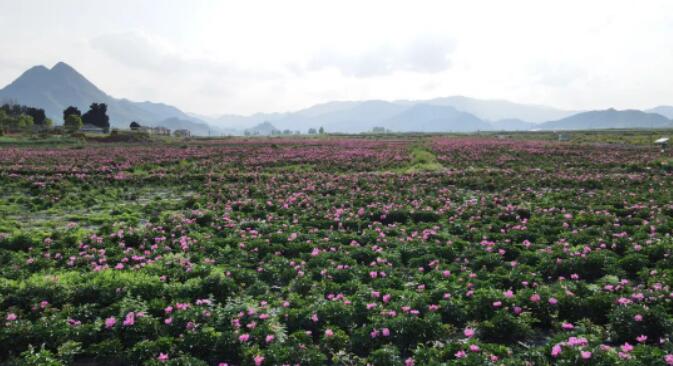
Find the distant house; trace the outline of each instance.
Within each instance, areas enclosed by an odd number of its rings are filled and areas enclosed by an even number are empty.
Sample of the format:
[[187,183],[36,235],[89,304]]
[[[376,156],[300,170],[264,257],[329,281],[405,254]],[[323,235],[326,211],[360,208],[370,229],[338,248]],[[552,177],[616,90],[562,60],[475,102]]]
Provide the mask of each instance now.
[[171,130],[167,128],[160,126],[156,126],[158,127],[151,127],[149,133],[150,131],[150,134],[162,136],[170,136],[171,134]]
[[105,133],[105,130],[102,128],[94,125],[88,124],[84,124],[82,128],[81,127],[80,132],[87,133],[94,133],[101,134]]
[[177,137],[191,137],[191,131],[187,129],[179,129],[174,131],[174,136]]
[[147,133],[152,135],[165,136],[170,136],[171,134],[171,130],[162,126],[152,127],[138,125],[137,127],[133,126],[130,128],[134,131],[142,132]]

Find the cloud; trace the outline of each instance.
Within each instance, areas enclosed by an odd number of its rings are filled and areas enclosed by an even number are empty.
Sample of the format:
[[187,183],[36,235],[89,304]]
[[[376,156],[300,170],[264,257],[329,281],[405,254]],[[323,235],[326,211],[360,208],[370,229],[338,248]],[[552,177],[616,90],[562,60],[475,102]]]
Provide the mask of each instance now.
[[311,71],[317,71],[329,68],[334,68],[340,71],[343,75],[360,78],[391,75],[399,71],[408,71],[420,73],[438,73],[451,68],[451,61],[450,56],[456,47],[454,42],[451,38],[432,36],[423,36],[400,45],[382,44],[375,46],[361,52],[348,54],[336,52],[328,49],[320,52],[309,61],[306,70]]

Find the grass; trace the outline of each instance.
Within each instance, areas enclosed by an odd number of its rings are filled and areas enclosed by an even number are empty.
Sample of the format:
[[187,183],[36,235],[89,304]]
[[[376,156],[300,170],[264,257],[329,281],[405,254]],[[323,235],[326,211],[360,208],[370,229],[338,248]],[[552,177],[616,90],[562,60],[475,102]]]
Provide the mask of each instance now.
[[433,152],[423,145],[415,145],[410,152],[411,160],[408,166],[404,167],[401,171],[405,173],[424,172],[434,172],[443,170],[444,168],[437,160]]

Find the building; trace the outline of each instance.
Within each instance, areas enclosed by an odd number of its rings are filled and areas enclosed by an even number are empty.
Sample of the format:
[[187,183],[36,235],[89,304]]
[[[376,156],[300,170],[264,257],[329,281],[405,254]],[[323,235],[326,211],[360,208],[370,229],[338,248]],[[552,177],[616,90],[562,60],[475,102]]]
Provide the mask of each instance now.
[[163,136],[170,136],[171,134],[171,130],[167,128],[160,126],[156,126],[158,127],[150,127],[149,130],[150,134],[154,135]]
[[174,131],[174,136],[177,137],[191,137],[191,131],[187,129],[179,129]]

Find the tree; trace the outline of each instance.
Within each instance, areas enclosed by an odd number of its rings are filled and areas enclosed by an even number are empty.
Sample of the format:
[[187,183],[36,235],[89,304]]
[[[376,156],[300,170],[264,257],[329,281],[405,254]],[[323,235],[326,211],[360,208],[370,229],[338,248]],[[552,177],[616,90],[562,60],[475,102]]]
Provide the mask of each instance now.
[[42,109],[35,108],[31,107],[27,107],[26,110],[25,114],[33,118],[33,123],[36,125],[41,126],[45,125],[46,118],[45,111]]
[[76,115],[81,117],[82,115],[81,111],[76,107],[74,106],[70,106],[64,110],[63,113],[63,121],[65,122],[68,116],[72,115]]
[[309,128],[308,130],[308,134],[311,135],[315,135],[317,132],[315,128]]
[[82,118],[78,115],[76,114],[72,114],[68,116],[67,116],[64,122],[64,128],[69,132],[74,132],[79,130],[82,128],[83,124]]
[[131,130],[138,130],[141,126],[138,122],[134,121],[132,122],[131,122],[130,126],[129,126]]
[[108,132],[110,127],[109,118],[107,114],[107,105],[104,103],[92,103],[89,110],[82,116],[83,124],[90,124],[99,127],[103,129]]
[[0,109],[0,136],[4,134],[5,131],[8,127],[10,120],[10,118],[8,114],[2,109]]
[[21,114],[17,120],[17,128],[21,130],[27,130],[33,127],[34,121],[32,117],[26,114]]
[[319,129],[318,133],[322,135],[323,134],[325,133],[324,128],[321,126]]

